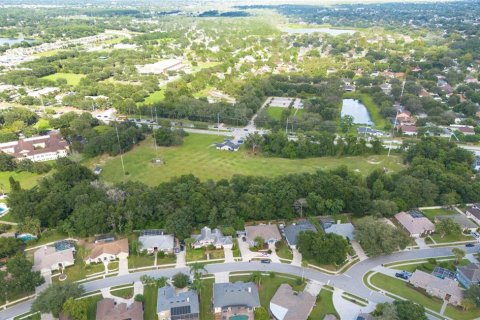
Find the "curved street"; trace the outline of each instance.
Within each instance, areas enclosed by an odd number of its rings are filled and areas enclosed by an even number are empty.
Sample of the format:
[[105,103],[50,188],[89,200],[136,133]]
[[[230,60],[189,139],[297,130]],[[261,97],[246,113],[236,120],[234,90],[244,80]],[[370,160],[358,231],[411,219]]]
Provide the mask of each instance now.
[[[432,248],[398,252],[390,255],[367,259],[353,265],[349,270],[342,274],[336,275],[329,275],[313,269],[281,263],[275,263],[265,264],[258,262],[240,262],[207,264],[206,268],[209,274],[220,272],[257,271],[282,273],[289,274],[320,282],[348,292],[376,303],[391,301],[392,299],[378,292],[370,290],[363,282],[363,276],[369,271],[383,264],[408,260],[435,258],[448,256],[452,256],[451,250],[453,247]],[[95,291],[110,287],[133,282],[139,280],[142,275],[147,275],[157,277],[171,277],[178,272],[189,273],[189,267],[183,268],[169,268],[139,272],[116,276],[84,283],[83,286],[87,292]],[[33,299],[15,305],[7,309],[0,312],[0,320],[12,319],[17,316],[29,312]],[[466,253],[474,253],[478,252],[478,246],[468,248],[462,247]]]

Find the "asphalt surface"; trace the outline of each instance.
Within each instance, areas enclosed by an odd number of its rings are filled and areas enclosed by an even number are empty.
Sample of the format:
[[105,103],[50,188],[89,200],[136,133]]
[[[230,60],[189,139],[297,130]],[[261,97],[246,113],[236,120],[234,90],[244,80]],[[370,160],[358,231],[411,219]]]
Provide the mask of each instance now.
[[[329,275],[312,269],[280,263],[263,264],[259,262],[242,262],[211,264],[206,265],[207,273],[245,271],[256,271],[284,273],[289,274],[324,283],[377,303],[393,301],[392,299],[380,293],[367,288],[363,282],[363,276],[369,271],[380,265],[395,262],[408,260],[434,258],[448,256],[452,255],[451,249],[454,247],[446,247],[442,248],[433,248],[400,252],[385,256],[368,259],[360,262],[351,267],[348,271],[343,274],[337,275]],[[134,273],[102,279],[84,283],[83,286],[87,292],[99,290],[109,287],[138,281],[142,275],[147,275],[155,277],[171,277],[178,272],[189,273],[189,268],[168,268]],[[10,307],[6,310],[0,311],[0,320],[10,319],[16,316],[29,312],[33,299]],[[461,247],[466,253],[478,253],[479,245],[471,248]]]

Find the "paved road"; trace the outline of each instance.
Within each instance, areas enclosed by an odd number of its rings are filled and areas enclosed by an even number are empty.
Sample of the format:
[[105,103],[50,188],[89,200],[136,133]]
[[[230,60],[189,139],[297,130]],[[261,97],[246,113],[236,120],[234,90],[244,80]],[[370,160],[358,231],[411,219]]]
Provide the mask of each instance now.
[[[383,264],[407,260],[432,258],[452,255],[451,250],[454,247],[446,247],[442,248],[437,248],[407,251],[396,253],[391,255],[378,257],[362,261],[356,264],[345,273],[340,275],[328,275],[318,271],[289,264],[276,263],[264,264],[257,262],[243,262],[212,264],[207,265],[206,268],[209,273],[243,271],[259,271],[285,273],[327,284],[367,299],[375,303],[386,302],[393,300],[392,299],[378,292],[371,290],[364,285],[363,280],[364,274],[378,266]],[[139,280],[142,275],[147,275],[157,277],[171,277],[178,272],[188,273],[190,269],[186,268],[173,268],[154,270],[134,273],[92,281],[84,284],[83,286],[87,292],[99,290],[103,288],[134,282]],[[6,310],[0,312],[0,320],[9,319],[27,312],[31,309],[32,300],[18,304]],[[478,252],[479,246],[471,248],[462,247],[467,254]]]

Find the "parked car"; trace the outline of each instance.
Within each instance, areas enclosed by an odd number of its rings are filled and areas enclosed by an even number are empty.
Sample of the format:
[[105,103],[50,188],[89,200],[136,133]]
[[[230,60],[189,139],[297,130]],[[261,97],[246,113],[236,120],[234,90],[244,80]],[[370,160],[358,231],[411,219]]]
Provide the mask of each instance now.
[[260,262],[263,263],[267,264],[271,263],[271,260],[269,259],[261,259]]
[[476,246],[472,243],[468,243],[467,242],[466,247],[473,247]]
[[412,274],[410,272],[404,271],[399,272],[395,273],[395,276],[398,278],[405,279],[403,280],[408,280],[409,278]]

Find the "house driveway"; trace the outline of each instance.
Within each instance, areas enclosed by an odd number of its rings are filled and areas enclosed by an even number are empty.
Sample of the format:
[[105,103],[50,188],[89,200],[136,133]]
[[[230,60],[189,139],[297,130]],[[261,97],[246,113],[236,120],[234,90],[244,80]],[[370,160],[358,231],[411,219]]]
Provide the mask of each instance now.
[[238,243],[242,258],[243,261],[249,261],[253,258],[258,256],[258,253],[250,251],[248,242],[244,241],[240,238],[238,239]]
[[367,306],[363,307],[342,298],[342,293],[345,291],[339,290],[334,290],[333,297],[333,303],[336,310],[342,320],[355,320],[360,313],[368,313],[372,312],[375,308],[376,304],[371,302]]
[[300,252],[296,249],[292,249],[293,257],[291,264],[297,266],[301,266],[302,264],[302,256]]
[[415,241],[417,245],[418,245],[420,249],[427,249],[430,247],[425,243],[425,239],[423,238],[416,238]]
[[280,259],[277,254],[276,252],[276,248],[274,242],[273,244],[269,243],[269,251],[270,249],[272,253],[270,254],[268,254],[268,256],[271,260],[272,262],[277,263],[281,263]]
[[352,240],[351,243],[352,246],[360,261],[362,261],[368,259],[368,258],[363,249],[357,241]]
[[231,262],[235,262],[232,249],[230,248],[228,248],[224,247],[224,251],[225,261],[226,263]]
[[[128,258],[124,257],[120,258],[119,259],[119,275],[129,274],[128,267]],[[107,272],[108,274],[108,271]]]
[[214,274],[215,279],[215,283],[228,283],[229,281],[229,272],[219,272]]
[[182,268],[186,267],[186,249],[176,254],[176,267],[174,268]]

